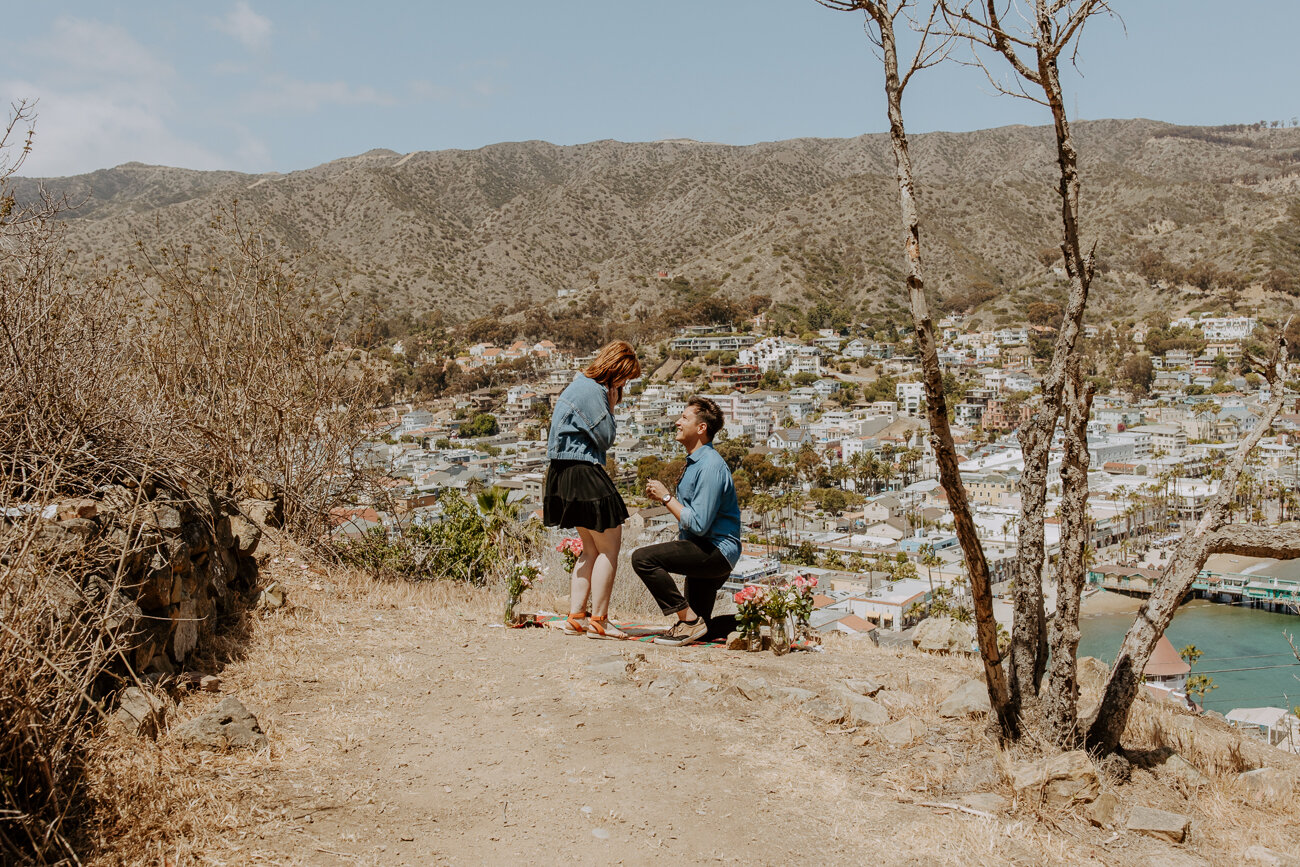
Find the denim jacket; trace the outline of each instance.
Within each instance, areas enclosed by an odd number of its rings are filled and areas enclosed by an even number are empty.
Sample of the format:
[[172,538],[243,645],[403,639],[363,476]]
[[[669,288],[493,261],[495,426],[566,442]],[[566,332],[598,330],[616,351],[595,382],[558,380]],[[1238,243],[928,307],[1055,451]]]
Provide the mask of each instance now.
[[552,411],[549,433],[547,455],[549,460],[577,460],[605,464],[607,451],[614,441],[616,432],[615,421],[609,407],[607,387],[579,372],[574,380],[557,398]]

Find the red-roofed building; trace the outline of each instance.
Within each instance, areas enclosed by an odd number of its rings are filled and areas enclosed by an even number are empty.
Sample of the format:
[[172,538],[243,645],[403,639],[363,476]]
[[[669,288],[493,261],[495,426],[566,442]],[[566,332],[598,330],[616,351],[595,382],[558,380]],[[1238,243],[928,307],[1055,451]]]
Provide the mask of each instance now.
[[863,618],[853,614],[846,614],[845,616],[820,627],[820,631],[827,632],[831,631],[840,632],[851,635],[867,634],[868,635],[878,629],[879,627]]

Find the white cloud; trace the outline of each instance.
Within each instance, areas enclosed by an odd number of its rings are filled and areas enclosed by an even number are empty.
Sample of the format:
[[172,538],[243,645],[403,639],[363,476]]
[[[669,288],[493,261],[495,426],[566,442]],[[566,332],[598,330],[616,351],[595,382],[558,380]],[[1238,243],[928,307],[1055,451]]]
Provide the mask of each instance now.
[[102,91],[64,91],[25,81],[5,81],[0,86],[6,94],[39,94],[33,150],[22,170],[28,176],[61,176],[81,173],[133,161],[201,169],[230,168],[233,162],[230,157],[181,137],[168,128],[165,118],[145,101],[121,94]]
[[267,166],[266,148],[245,130],[230,130],[230,144],[217,149],[194,141],[175,131],[179,110],[171,89],[179,82],[175,70],[120,27],[64,15],[54,22],[49,33],[23,47],[22,76],[0,81],[0,98],[7,100],[27,99],[37,101],[34,148],[22,171],[27,176],[58,176],[76,174],[134,161],[200,169]]
[[263,111],[295,111],[303,113],[311,113],[326,105],[392,105],[396,102],[391,95],[366,85],[356,86],[342,81],[326,82],[314,82],[292,79],[281,76],[273,76],[264,80],[258,89],[252,92],[247,101],[248,107]]
[[231,11],[223,18],[213,20],[212,24],[216,29],[233,37],[250,50],[260,50],[269,46],[273,26],[270,19],[255,12],[246,0],[238,0]]

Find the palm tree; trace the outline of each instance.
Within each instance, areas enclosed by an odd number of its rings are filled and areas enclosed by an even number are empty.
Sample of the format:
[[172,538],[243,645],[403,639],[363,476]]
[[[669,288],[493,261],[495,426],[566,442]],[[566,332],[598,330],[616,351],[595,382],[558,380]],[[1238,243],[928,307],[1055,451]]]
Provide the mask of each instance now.
[[932,574],[932,568],[943,563],[942,559],[937,554],[932,544],[926,543],[918,548],[919,562],[927,568],[927,577],[929,584],[929,590],[933,595],[934,589]]
[[1178,651],[1180,657],[1190,666],[1194,666],[1203,653],[1195,644],[1188,644]]

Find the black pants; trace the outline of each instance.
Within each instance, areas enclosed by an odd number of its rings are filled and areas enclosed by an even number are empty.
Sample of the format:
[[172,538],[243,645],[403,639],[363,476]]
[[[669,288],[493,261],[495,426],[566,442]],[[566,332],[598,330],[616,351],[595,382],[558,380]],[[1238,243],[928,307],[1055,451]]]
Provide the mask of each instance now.
[[[715,549],[687,540],[677,540],[638,548],[631,556],[631,565],[665,615],[674,614],[689,607],[709,624],[708,638],[729,634],[734,625],[734,617],[728,616],[714,619],[712,615],[717,593],[732,572],[732,567],[724,555]],[[684,594],[679,589],[672,573],[684,575]]]

